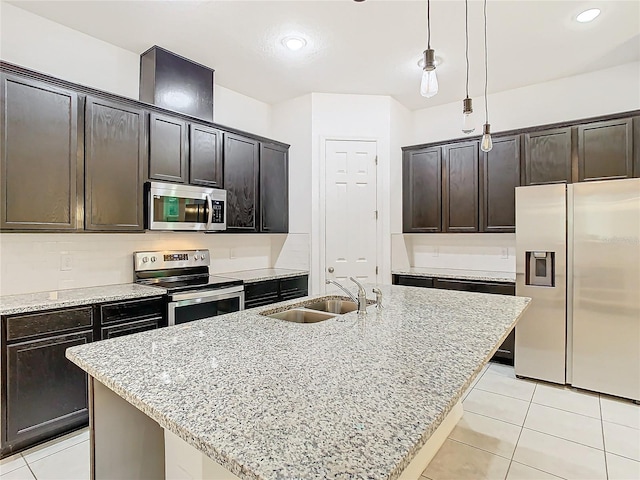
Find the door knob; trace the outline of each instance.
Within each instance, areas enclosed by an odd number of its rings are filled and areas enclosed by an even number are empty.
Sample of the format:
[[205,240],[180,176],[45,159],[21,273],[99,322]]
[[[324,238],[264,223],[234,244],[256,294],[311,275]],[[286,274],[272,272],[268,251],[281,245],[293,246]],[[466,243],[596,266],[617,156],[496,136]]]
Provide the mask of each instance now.
[[329,273],[334,273],[334,267],[329,267],[328,270]]

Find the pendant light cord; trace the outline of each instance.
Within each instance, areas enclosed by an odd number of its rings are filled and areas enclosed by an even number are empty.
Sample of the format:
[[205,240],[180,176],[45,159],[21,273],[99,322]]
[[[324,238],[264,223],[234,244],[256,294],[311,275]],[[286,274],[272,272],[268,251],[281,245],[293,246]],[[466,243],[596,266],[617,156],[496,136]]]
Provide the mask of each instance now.
[[430,0],[427,0],[427,20],[428,40],[428,47],[426,48],[430,49],[430,4]]
[[485,65],[485,87],[484,91],[485,109],[485,123],[489,124],[488,119],[488,100],[487,96],[488,90],[488,52],[487,29],[487,0],[484,0],[483,10],[484,16],[484,43]]
[[466,97],[469,98],[469,57],[468,34],[468,0],[465,0],[465,47],[466,69]]

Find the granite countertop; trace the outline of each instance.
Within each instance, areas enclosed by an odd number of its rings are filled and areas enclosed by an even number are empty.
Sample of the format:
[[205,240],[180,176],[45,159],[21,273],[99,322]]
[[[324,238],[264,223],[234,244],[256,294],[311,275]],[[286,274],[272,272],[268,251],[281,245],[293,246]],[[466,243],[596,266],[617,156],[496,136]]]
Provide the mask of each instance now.
[[310,271],[285,269],[279,268],[266,268],[264,269],[259,269],[240,271],[226,273],[214,274],[221,276],[241,280],[246,284],[262,281],[285,278],[303,275],[308,275]]
[[393,269],[391,274],[409,275],[413,276],[434,277],[486,281],[494,281],[498,282],[515,283],[516,277],[515,272],[503,272],[487,271],[471,270],[455,269],[433,268],[410,267],[409,269]]
[[126,284],[112,285],[34,293],[3,296],[0,297],[0,315],[4,315],[24,313],[98,303],[164,295],[167,291],[162,288],[133,284]]
[[305,298],[67,349],[68,358],[137,408],[230,471],[244,479],[335,478],[396,479],[443,420],[515,324],[529,302],[529,298],[396,286],[382,286],[385,308],[380,312],[372,305],[364,317],[355,312],[314,324],[293,323],[258,315],[279,306],[302,304]]

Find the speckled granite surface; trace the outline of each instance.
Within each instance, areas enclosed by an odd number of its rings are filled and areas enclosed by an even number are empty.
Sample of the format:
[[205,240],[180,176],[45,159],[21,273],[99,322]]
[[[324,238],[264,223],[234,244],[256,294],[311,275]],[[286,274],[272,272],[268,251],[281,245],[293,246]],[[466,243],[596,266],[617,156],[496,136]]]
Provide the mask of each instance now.
[[23,313],[97,303],[156,296],[166,294],[166,289],[133,284],[121,284],[119,285],[112,285],[45,292],[5,296],[0,296],[0,315],[5,315]]
[[[396,479],[455,404],[526,308],[529,298],[393,286],[383,286],[385,309],[379,312],[371,305],[365,318],[355,312],[314,324],[293,323],[258,315],[274,305],[67,349],[67,357],[142,411],[235,474],[246,479],[309,479],[313,478]],[[300,298],[286,303],[300,304]]]
[[491,281],[515,283],[516,277],[515,272],[498,272],[488,271],[468,270],[454,269],[426,268],[412,267],[408,270],[392,270],[392,274],[396,274],[418,276],[474,280],[485,281]]
[[262,281],[269,280],[292,277],[303,275],[308,275],[310,271],[294,270],[275,268],[269,268],[267,269],[258,269],[216,274],[222,276],[236,279],[243,280],[245,284]]

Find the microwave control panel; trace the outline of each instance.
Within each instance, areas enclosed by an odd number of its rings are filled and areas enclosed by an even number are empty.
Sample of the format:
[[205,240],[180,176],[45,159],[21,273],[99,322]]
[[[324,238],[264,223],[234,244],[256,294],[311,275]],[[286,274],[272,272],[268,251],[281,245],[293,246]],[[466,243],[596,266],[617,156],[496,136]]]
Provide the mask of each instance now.
[[212,223],[225,223],[224,208],[224,201],[216,200],[212,200]]

